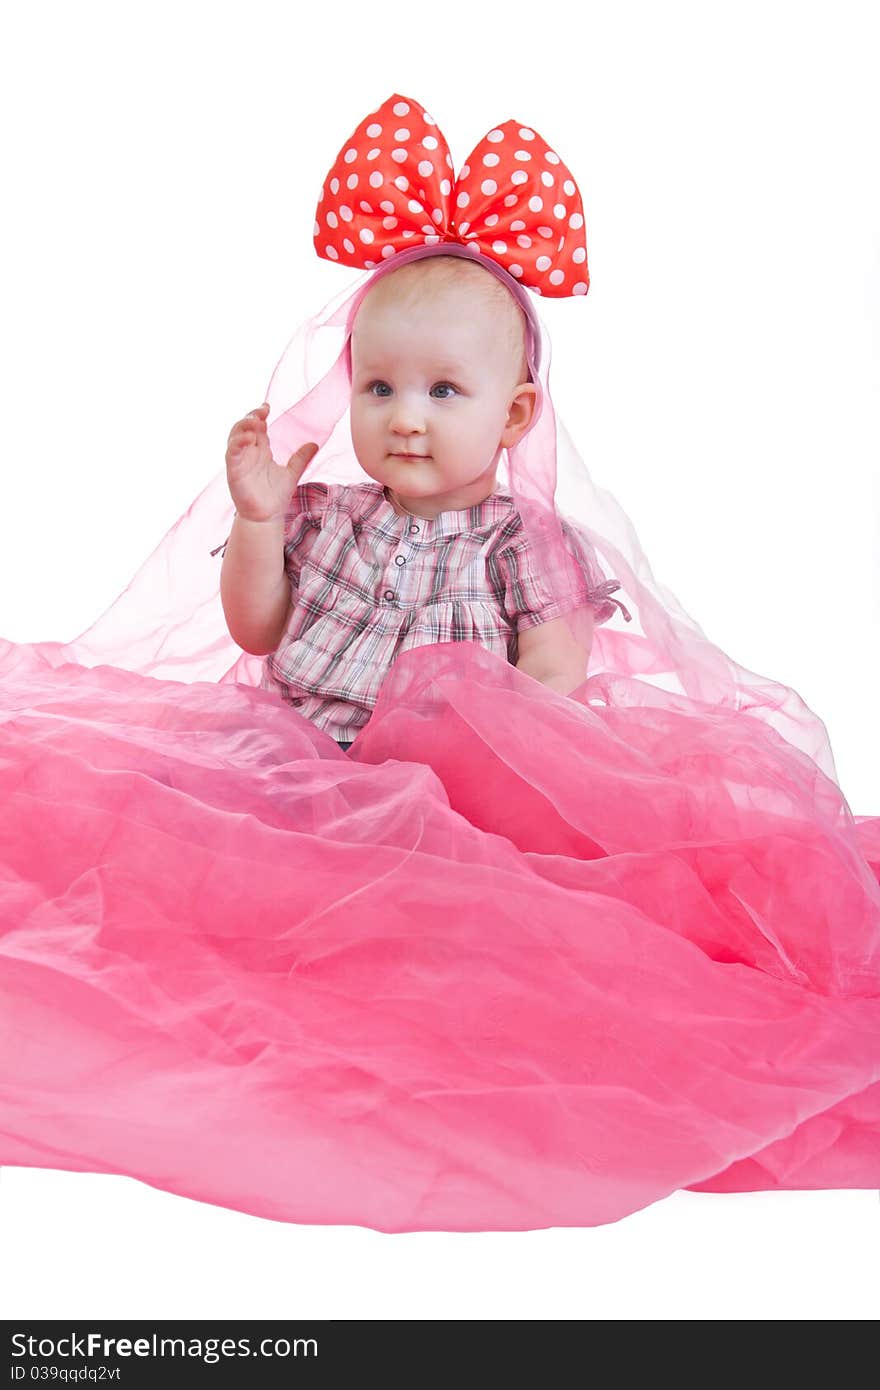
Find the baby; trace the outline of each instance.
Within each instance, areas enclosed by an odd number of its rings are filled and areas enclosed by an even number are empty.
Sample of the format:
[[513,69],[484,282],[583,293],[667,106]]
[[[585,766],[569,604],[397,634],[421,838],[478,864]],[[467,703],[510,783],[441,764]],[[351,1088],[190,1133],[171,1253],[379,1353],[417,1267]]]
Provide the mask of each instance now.
[[230,635],[247,652],[267,656],[261,686],[274,690],[346,747],[371,716],[382,680],[400,651],[428,642],[478,640],[554,690],[567,695],[585,681],[590,650],[573,641],[564,619],[541,616],[548,599],[531,565],[522,525],[510,495],[494,491],[500,456],[530,428],[538,390],[529,380],[525,315],[508,290],[485,268],[462,258],[438,255],[407,264],[377,280],[361,302],[352,330],[350,424],[353,450],[368,482],[351,486],[298,482],[319,446],[307,442],[280,468],[269,453],[265,402],[231,428],[226,456],[227,481],[237,514],[224,553],[220,594]]

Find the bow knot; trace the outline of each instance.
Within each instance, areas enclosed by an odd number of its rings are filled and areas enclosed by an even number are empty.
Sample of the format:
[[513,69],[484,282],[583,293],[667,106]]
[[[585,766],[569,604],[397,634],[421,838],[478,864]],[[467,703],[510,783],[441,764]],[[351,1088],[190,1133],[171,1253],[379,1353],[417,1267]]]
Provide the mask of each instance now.
[[416,100],[395,93],[362,121],[341,148],[325,180],[315,213],[314,244],[319,257],[361,268],[373,268],[408,247],[454,242],[487,255],[523,284],[548,297],[585,295],[589,287],[584,218],[579,188],[567,166],[535,130],[511,119],[489,131],[471,152],[455,180],[449,146],[435,121]]

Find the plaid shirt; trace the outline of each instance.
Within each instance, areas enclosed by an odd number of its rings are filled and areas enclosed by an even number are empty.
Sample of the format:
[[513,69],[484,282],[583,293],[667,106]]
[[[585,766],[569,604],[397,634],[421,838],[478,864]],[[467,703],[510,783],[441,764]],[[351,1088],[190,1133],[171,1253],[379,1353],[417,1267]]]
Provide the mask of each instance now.
[[[273,691],[339,742],[353,740],[369,719],[385,676],[398,654],[413,647],[446,641],[477,641],[515,664],[518,658],[518,631],[558,617],[558,610],[531,564],[527,539],[510,494],[496,493],[468,509],[444,512],[431,520],[399,514],[381,484],[373,481],[354,485],[307,483],[296,487],[285,515],[285,566],[296,601],[288,627],[276,651],[265,658],[260,688]],[[597,624],[607,621],[619,607],[629,622],[627,609],[608,594],[621,587],[618,580],[602,581],[589,540],[574,533]],[[563,529],[572,538],[571,524],[563,520]]]

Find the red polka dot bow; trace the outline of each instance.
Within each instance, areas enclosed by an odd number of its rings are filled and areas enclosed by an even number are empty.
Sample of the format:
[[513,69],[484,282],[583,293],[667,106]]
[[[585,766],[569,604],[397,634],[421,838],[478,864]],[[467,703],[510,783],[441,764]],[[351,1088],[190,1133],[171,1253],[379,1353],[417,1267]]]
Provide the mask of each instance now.
[[489,131],[473,150],[455,180],[447,142],[432,116],[415,100],[395,93],[362,121],[341,148],[325,180],[316,209],[314,244],[319,257],[361,268],[374,268],[403,248],[451,241],[475,246],[521,282],[542,295],[560,297],[586,294],[589,284],[583,207],[577,185],[566,165],[537,132],[511,119]]

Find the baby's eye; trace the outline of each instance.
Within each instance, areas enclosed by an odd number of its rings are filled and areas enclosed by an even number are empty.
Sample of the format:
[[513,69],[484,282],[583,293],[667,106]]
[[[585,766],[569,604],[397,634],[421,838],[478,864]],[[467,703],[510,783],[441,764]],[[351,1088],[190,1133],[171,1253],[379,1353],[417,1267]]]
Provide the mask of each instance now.
[[[367,388],[368,392],[372,394],[374,386],[387,386],[387,383],[378,380],[371,383]],[[439,382],[434,385],[446,387],[451,391],[457,393],[457,388],[450,383],[446,382]],[[445,395],[440,399],[449,399],[449,397]]]

